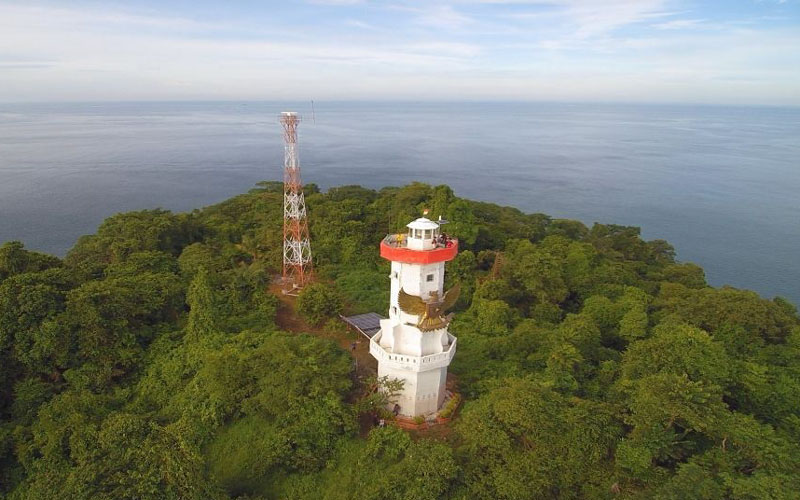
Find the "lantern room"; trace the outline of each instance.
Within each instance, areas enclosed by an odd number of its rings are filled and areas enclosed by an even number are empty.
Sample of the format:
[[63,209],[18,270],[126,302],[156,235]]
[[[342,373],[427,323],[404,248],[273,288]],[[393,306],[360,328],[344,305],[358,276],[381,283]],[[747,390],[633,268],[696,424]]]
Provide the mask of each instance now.
[[436,248],[438,239],[440,238],[439,224],[424,217],[421,217],[408,224],[408,232],[407,236],[408,240],[407,247],[412,250],[430,250]]

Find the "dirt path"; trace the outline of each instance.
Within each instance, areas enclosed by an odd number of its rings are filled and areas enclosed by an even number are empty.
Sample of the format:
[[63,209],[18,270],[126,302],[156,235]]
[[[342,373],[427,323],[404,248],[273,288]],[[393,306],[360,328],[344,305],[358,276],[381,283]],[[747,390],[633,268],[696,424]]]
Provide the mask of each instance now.
[[269,289],[278,299],[278,306],[276,314],[276,324],[283,330],[298,333],[302,332],[315,333],[316,328],[310,325],[300,318],[296,313],[296,303],[297,297],[283,294],[279,284],[272,284]]
[[377,362],[369,353],[369,342],[365,337],[356,331],[351,331],[346,328],[345,323],[341,321],[341,328],[334,331],[329,331],[322,327],[312,325],[303,320],[296,312],[296,303],[297,297],[283,294],[279,284],[274,282],[269,289],[279,300],[276,316],[276,322],[279,328],[285,331],[296,333],[306,333],[333,340],[349,352],[354,359],[358,377],[377,374]]

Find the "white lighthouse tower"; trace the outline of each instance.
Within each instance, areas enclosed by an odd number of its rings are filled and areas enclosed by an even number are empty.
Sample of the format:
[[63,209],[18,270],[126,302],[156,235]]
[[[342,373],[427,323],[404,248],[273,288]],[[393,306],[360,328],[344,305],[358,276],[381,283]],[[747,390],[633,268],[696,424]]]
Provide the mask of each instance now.
[[380,243],[381,256],[391,261],[391,283],[389,317],[380,321],[381,330],[370,340],[370,354],[378,360],[378,376],[404,380],[404,387],[397,401],[399,414],[411,417],[435,413],[441,407],[444,400],[447,369],[456,351],[456,338],[447,331],[450,316],[445,316],[446,310],[453,306],[458,297],[458,286],[445,293],[443,289],[444,284],[445,262],[453,259],[458,252],[458,241],[442,234],[438,223],[423,217],[408,224],[408,234],[389,235]]

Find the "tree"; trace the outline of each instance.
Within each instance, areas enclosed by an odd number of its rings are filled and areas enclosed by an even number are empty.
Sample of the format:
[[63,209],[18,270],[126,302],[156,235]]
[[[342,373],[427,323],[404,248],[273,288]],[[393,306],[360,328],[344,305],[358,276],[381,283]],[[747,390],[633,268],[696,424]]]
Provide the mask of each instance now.
[[49,268],[60,266],[61,262],[58,258],[37,252],[32,252],[24,249],[24,245],[18,241],[11,241],[0,246],[0,281],[12,275],[30,272],[39,272]]
[[474,244],[477,238],[479,230],[478,224],[469,204],[465,201],[461,200],[456,200],[449,204],[444,218],[451,223],[443,228],[452,236],[458,238],[463,247],[466,248]]
[[103,387],[114,378],[125,374],[137,364],[143,348],[153,338],[155,325],[173,319],[183,301],[180,288],[173,275],[145,273],[140,275],[111,278],[101,281],[90,281],[68,292],[64,324],[68,327],[75,339],[75,351],[72,355],[74,368],[64,375],[82,387]]
[[391,379],[387,376],[381,377],[369,377],[361,383],[365,387],[364,395],[355,403],[355,410],[359,413],[370,413],[384,410],[390,405],[396,403],[397,396],[401,393],[404,385],[404,381],[400,379]]
[[213,248],[201,242],[195,242],[185,247],[178,258],[178,264],[182,275],[191,279],[202,268],[208,271],[215,272],[221,271],[225,266],[224,262]]
[[533,300],[543,303],[547,302],[560,303],[567,297],[568,291],[562,275],[562,269],[561,261],[557,255],[538,248],[528,241],[518,241],[508,257],[508,263],[505,269],[508,276],[524,290]]
[[229,495],[236,496],[243,495],[259,490],[265,478],[279,470],[282,463],[291,453],[290,445],[282,434],[280,429],[268,420],[255,415],[240,419],[222,430],[209,445],[207,452],[207,460],[212,474]]
[[202,266],[194,276],[187,292],[187,302],[190,308],[187,326],[187,337],[194,342],[210,340],[212,336],[220,332],[219,323],[221,319],[207,271]]
[[331,285],[319,282],[307,285],[300,293],[297,300],[297,311],[312,324],[319,325],[325,320],[340,313],[343,306],[342,300],[338,290]]
[[723,346],[713,340],[709,334],[697,328],[682,324],[667,323],[658,325],[654,330],[653,337],[635,343],[623,354],[622,372],[625,379],[640,379],[651,374],[664,373],[679,375],[686,374],[691,381],[706,382],[723,388],[729,383],[731,362]]
[[493,336],[498,336],[508,334],[516,321],[516,314],[507,303],[499,300],[481,300],[474,300],[471,310],[473,319],[472,324],[476,331],[484,335]]
[[576,398],[568,399],[529,380],[507,379],[497,388],[473,403],[468,403],[456,428],[464,443],[458,452],[469,458],[464,465],[464,475],[468,496],[475,498],[537,498],[555,495],[573,498],[589,495],[598,488],[607,492],[612,483],[607,458],[622,431],[620,423],[613,415],[612,408],[602,403],[590,402]]
[[389,307],[389,289],[384,281],[388,271],[373,270],[361,268],[351,269],[347,268],[335,280],[335,286],[346,299],[347,303],[352,305],[351,313],[356,314],[378,311],[387,311]]
[[62,314],[66,307],[66,298],[68,290],[74,285],[74,281],[67,271],[62,268],[55,268],[40,272],[19,274],[7,279],[0,284],[0,346],[14,353],[15,360],[23,364],[31,373],[52,375],[60,368],[67,366],[69,355],[73,348],[73,339],[67,328]]
[[[32,429],[33,439],[24,445],[24,465],[32,474],[21,487],[25,498],[52,498],[54,491],[66,498],[150,499],[163,498],[197,498],[222,499],[219,489],[207,477],[198,451],[168,428],[164,428],[142,416],[119,412],[109,412],[103,398],[96,398],[84,393],[65,394],[56,399],[43,410],[41,418]],[[99,407],[92,407],[92,403],[102,403]]]
[[176,260],[173,256],[166,252],[150,250],[132,253],[123,261],[113,263],[104,269],[104,272],[107,277],[130,276],[148,272],[153,273],[176,273],[178,268]]
[[654,304],[662,309],[663,313],[675,314],[689,323],[712,333],[726,326],[742,326],[751,336],[751,341],[759,342],[763,340],[769,343],[782,343],[789,334],[798,321],[797,316],[777,303],[761,298],[754,292],[725,287],[719,290],[710,288],[690,289],[678,284],[670,283],[662,283],[658,297]]

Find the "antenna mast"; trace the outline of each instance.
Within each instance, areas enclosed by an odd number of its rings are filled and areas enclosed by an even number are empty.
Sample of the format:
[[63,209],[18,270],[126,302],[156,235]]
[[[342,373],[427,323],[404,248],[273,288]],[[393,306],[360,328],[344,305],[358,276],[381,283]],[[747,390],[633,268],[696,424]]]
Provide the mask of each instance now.
[[283,236],[283,269],[282,276],[284,293],[291,294],[297,293],[311,278],[313,273],[309,231],[307,221],[307,214],[302,187],[297,147],[297,126],[300,120],[296,112],[283,112],[279,118],[284,130],[285,149],[284,166],[284,213]]

